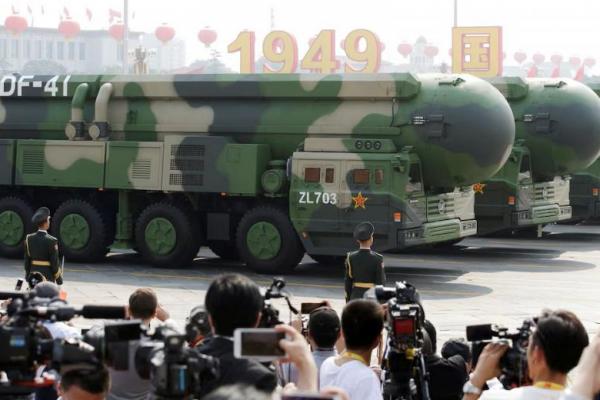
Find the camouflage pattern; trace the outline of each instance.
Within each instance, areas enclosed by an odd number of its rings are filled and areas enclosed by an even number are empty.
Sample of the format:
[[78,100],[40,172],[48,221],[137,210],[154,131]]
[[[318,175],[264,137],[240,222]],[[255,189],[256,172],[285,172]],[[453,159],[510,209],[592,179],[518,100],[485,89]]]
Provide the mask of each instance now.
[[[153,202],[166,201],[184,208],[201,245],[205,240],[236,241],[238,223],[256,206],[268,204],[286,211],[308,254],[343,254],[354,245],[350,235],[357,220],[371,220],[376,225],[377,250],[388,250],[426,243],[451,240],[476,233],[471,185],[493,176],[508,159],[515,136],[513,116],[507,102],[490,84],[475,77],[457,75],[366,74],[345,75],[270,75],[82,76],[7,76],[0,80],[0,164],[12,167],[12,175],[0,174],[0,183],[16,185],[24,193],[28,191],[46,195],[54,187],[69,188],[70,196],[85,197],[106,226],[114,225],[121,246],[135,240],[136,218]],[[177,248],[176,234],[157,239],[155,233],[163,229],[183,232],[173,219],[157,217],[142,234],[154,237],[155,248]],[[60,208],[64,197],[53,190],[48,204]],[[305,168],[319,168],[318,182],[307,180]],[[236,247],[253,241],[237,238]],[[260,225],[264,233],[273,231],[269,226]],[[317,203],[309,201],[322,192]]]
[[490,81],[509,100],[516,123],[516,142],[508,161],[497,175],[484,183],[482,192],[476,196],[476,214],[479,222],[480,234],[538,226],[571,218],[571,207],[569,203],[569,189],[570,175],[589,166],[600,155],[600,101],[590,89],[578,82],[567,79],[549,79],[495,78]]

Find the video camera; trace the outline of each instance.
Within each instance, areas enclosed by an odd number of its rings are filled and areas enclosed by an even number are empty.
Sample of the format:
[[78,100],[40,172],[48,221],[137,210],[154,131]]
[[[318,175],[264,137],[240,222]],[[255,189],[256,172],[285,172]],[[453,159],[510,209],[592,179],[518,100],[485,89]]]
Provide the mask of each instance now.
[[496,325],[489,324],[466,326],[466,332],[467,340],[472,342],[473,365],[476,365],[478,359],[484,347],[495,338],[496,338],[510,346],[499,362],[502,372],[500,379],[503,385],[507,388],[523,386],[529,382],[527,363],[527,348],[534,323],[532,320],[526,320],[514,331],[509,331],[508,328]]
[[261,320],[259,326],[262,328],[271,328],[283,323],[279,318],[279,311],[271,304],[271,299],[284,298],[291,313],[299,316],[299,311],[291,304],[290,295],[285,289],[286,283],[284,279],[280,277],[275,277],[272,282],[269,288],[265,289],[263,295],[264,299],[264,303]]
[[386,330],[388,331],[388,344],[389,350],[383,365],[385,372],[385,378],[383,390],[385,399],[393,400],[400,399],[429,399],[428,376],[422,350],[423,344],[423,324],[425,320],[424,310],[420,301],[420,296],[415,287],[405,282],[396,282],[395,288],[386,288],[382,286],[377,286],[364,294],[366,298],[375,299],[382,304],[387,304]]

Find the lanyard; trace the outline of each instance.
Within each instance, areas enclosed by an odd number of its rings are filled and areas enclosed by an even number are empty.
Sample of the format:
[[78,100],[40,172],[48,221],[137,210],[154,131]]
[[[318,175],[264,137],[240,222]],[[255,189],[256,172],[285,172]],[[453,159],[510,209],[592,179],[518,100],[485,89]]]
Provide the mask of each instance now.
[[360,355],[356,353],[348,351],[346,351],[341,354],[341,357],[348,358],[358,361],[368,366],[368,364],[364,358]]
[[546,381],[538,381],[540,382],[536,382],[533,386],[539,388],[547,389],[550,390],[561,391],[565,389],[565,386],[560,384],[555,383]]

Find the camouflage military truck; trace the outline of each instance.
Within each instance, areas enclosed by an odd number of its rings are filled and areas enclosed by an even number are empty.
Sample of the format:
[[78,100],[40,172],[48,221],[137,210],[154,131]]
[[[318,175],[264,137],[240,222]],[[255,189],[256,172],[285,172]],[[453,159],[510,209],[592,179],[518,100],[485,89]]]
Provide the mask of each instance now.
[[494,177],[476,186],[476,216],[478,220],[480,234],[537,228],[539,236],[543,225],[571,218],[572,211],[569,201],[569,190],[570,174],[586,169],[600,154],[600,101],[593,91],[581,83],[567,79],[526,79],[512,77],[491,79],[491,83],[506,97],[511,106],[516,124],[516,141],[508,161]]
[[[600,159],[596,159],[586,170],[573,174],[571,182],[570,193],[570,200],[573,212],[571,222],[579,222],[589,220],[597,221],[600,220]],[[593,81],[586,83],[596,94],[600,96],[600,81]]]
[[508,158],[514,139],[514,123],[508,102],[488,83],[475,77],[452,75],[371,74],[364,75],[64,76],[5,76],[0,83],[0,253],[5,256],[21,256],[23,235],[31,228],[29,222],[33,208],[43,203],[54,211],[52,227],[67,260],[93,261],[103,257],[110,246],[136,249],[151,264],[168,267],[189,263],[204,244],[222,258],[240,258],[256,271],[285,272],[295,267],[305,252],[317,259],[338,256],[355,246],[351,234],[356,223],[369,219],[376,226],[376,248],[381,251],[458,239],[476,233],[472,184],[493,176]]

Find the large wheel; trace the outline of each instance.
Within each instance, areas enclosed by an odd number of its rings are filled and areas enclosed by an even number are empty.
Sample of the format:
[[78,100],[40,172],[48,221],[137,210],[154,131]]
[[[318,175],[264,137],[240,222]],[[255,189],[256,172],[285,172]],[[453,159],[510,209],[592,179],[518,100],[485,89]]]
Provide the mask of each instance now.
[[167,202],[153,203],[144,209],[137,220],[135,230],[136,246],[143,257],[147,262],[155,266],[169,268],[185,266],[191,264],[198,252],[201,241],[196,239],[200,236],[199,219],[187,206]]
[[236,239],[237,247],[242,260],[253,270],[260,273],[270,273],[283,274],[291,272],[298,265],[304,254],[304,249],[286,213],[277,208],[266,206],[259,206],[247,212],[240,222],[237,230]]
[[214,240],[208,242],[208,246],[212,252],[220,258],[224,260],[231,261],[236,261],[240,260],[240,256],[238,251],[236,245],[235,241]]
[[318,263],[318,264],[328,266],[343,266],[345,261],[345,256],[320,255],[319,255],[310,255],[310,257]]
[[15,258],[24,257],[24,252],[23,241],[27,233],[36,230],[31,221],[34,211],[31,205],[24,199],[20,197],[8,196],[0,199],[0,255],[6,257]]
[[59,239],[59,251],[68,260],[86,262],[97,262],[104,258],[107,252],[107,245],[113,238],[111,224],[105,219],[105,215],[97,205],[81,199],[74,199],[63,202],[56,211],[53,217],[51,225],[52,234]]

